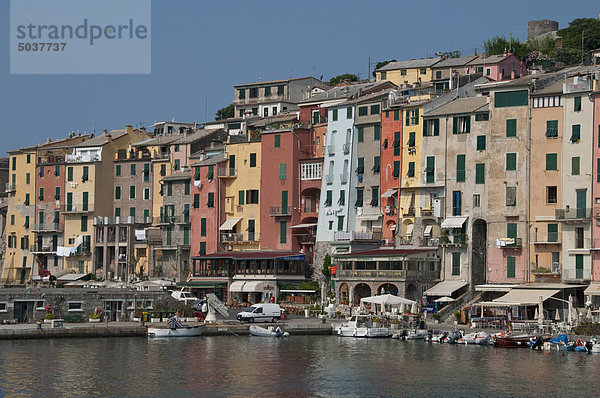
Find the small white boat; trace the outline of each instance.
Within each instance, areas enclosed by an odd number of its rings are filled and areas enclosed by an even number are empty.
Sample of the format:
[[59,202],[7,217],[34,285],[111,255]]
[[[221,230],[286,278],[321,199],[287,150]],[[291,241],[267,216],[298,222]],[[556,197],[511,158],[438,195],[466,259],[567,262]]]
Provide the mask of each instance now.
[[279,327],[274,327],[272,326],[268,328],[260,327],[262,326],[251,325],[249,329],[250,333],[255,336],[268,337],[289,337],[289,332],[285,332]]
[[389,328],[385,327],[373,327],[373,317],[369,315],[353,315],[348,322],[341,325],[335,328],[338,335],[342,337],[353,337],[376,338],[381,338],[390,337],[391,335]]
[[148,337],[192,337],[201,335],[205,329],[205,325],[198,325],[194,326],[186,326],[179,328],[172,329],[168,327],[147,327],[147,333]]
[[489,334],[482,332],[477,332],[475,333],[470,333],[465,335],[461,338],[458,339],[458,343],[461,344],[472,344],[485,345],[489,344],[490,336]]

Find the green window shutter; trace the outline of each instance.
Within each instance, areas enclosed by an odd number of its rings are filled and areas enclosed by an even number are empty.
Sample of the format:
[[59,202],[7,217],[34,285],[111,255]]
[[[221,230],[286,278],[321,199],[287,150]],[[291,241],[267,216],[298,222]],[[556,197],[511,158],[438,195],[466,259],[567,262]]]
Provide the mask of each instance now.
[[244,205],[244,192],[245,191],[241,190],[239,191],[238,192],[238,205],[240,206]]
[[250,167],[256,167],[256,153],[251,153],[250,156]]
[[434,136],[439,136],[439,130],[440,120],[438,119],[434,119]]
[[399,176],[400,172],[400,161],[394,161],[393,175],[396,180]]
[[116,165],[115,170],[115,175],[117,176],[121,176],[121,165]]
[[358,158],[358,163],[357,168],[356,170],[357,174],[363,174],[364,172],[364,159],[365,158],[362,157]]
[[338,204],[343,206],[344,204],[345,206],[345,192],[343,189],[340,193],[339,197]]
[[506,137],[516,137],[517,135],[517,119],[507,119],[506,122]]
[[460,275],[460,252],[453,252],[452,255],[452,276],[456,276]]
[[394,121],[398,121],[399,119],[399,115],[400,111],[398,110],[394,110]]
[[353,108],[351,107],[349,107],[345,110],[347,110],[347,119],[352,119],[353,115]]
[[577,112],[581,111],[581,97],[574,97],[574,111]]
[[73,181],[73,167],[68,167],[67,170],[67,181]]
[[212,180],[214,176],[214,165],[209,165],[208,168],[207,176],[207,180]]
[[168,181],[167,184],[167,194],[168,196],[172,196],[172,185],[171,181]]
[[[193,199],[193,207],[195,208],[199,208],[200,196],[199,194],[194,194]],[[241,192],[243,192],[242,190]]]
[[457,162],[456,177],[456,181],[459,182],[464,182],[465,180],[465,165],[466,155],[462,154],[458,154],[460,155],[457,155]]
[[81,224],[80,229],[82,232],[86,232],[87,231],[88,217],[86,216],[81,216]]
[[425,170],[426,176],[426,183],[434,183],[435,181],[435,156],[428,156],[426,162],[427,160],[427,166]]
[[282,212],[283,214],[287,214],[288,204],[288,191],[282,191],[281,198],[281,202]]
[[572,175],[579,175],[580,173],[580,158],[578,157],[572,157]]
[[344,227],[344,216],[338,216],[338,223],[337,230],[339,231],[343,231]]
[[551,137],[557,137],[558,135],[558,121],[556,120],[548,120],[546,123],[547,126],[545,136],[550,138]]
[[[117,207],[116,209],[115,207],[115,217],[120,217],[120,211],[121,209]],[[162,206],[161,209],[162,211]]]
[[373,165],[373,169],[372,169],[374,173],[379,173],[380,171],[380,156],[375,156],[374,158]]
[[81,210],[87,211],[88,209],[88,199],[89,193],[87,192],[83,192],[82,197],[83,201],[82,206],[83,204],[83,209]]
[[419,108],[415,109],[415,116],[416,122],[413,124],[418,125],[419,123],[419,109],[417,109]]
[[458,134],[458,122],[459,118],[455,116],[453,118],[453,134]]
[[136,187],[135,185],[131,185],[130,188],[129,198],[131,199],[135,199],[136,195]]
[[485,182],[485,163],[480,163],[476,164],[476,174],[475,183],[478,184],[484,184]]
[[363,142],[364,140],[364,128],[362,127],[358,127],[357,130],[357,141],[359,142]]
[[405,125],[408,126],[410,125],[410,111],[408,110],[406,110],[405,115]]
[[281,163],[280,166],[280,180],[285,180],[287,177],[287,164],[285,163]]
[[578,279],[582,279],[583,277],[583,265],[584,259],[582,254],[576,254],[575,258],[576,262],[575,266],[576,270],[576,278]]
[[477,136],[477,150],[486,150],[486,136],[484,135],[481,135]]
[[150,222],[149,216],[150,214],[149,209],[144,209],[143,214],[144,219],[143,222],[146,223]]
[[427,136],[428,134],[428,125],[430,121],[426,119],[424,119],[423,124],[423,136]]
[[42,187],[40,187],[39,192],[39,198],[37,198],[41,201],[45,200],[44,199],[44,188]]
[[209,192],[208,195],[207,207],[211,208],[214,207],[214,194],[213,192]]
[[373,139],[376,141],[380,140],[381,134],[381,127],[379,124],[375,124],[377,125],[374,125],[374,134]]
[[557,170],[557,154],[555,153],[547,153],[546,156],[546,170],[548,171],[552,171]]
[[515,240],[516,243],[517,235],[517,224],[515,223],[507,223],[507,238],[510,238]]
[[143,180],[146,182],[148,182],[150,177],[150,164],[146,163],[145,165],[144,163],[144,171]]
[[471,116],[469,115],[467,115],[466,118],[466,133],[470,133]]
[[507,258],[507,278],[515,278],[516,276],[516,266],[515,257],[510,256],[508,257]]
[[597,158],[597,182],[600,182],[600,158]]
[[72,209],[72,204],[73,194],[74,193],[71,192],[67,193],[67,198],[66,202],[67,211],[71,211]]
[[56,200],[60,200],[60,186],[56,186],[58,187],[55,187],[55,194],[54,199]]
[[331,206],[332,202],[332,191],[330,190],[329,189],[326,193],[326,200],[324,204],[326,206]]
[[135,212],[136,208],[134,207],[130,207],[130,215],[129,213],[130,217],[131,217],[135,219]]
[[547,241],[550,242],[558,242],[558,224],[548,224],[548,234]]
[[506,170],[509,171],[516,170],[517,158],[517,154],[515,153],[507,153],[506,156]]
[[280,224],[280,242],[281,244],[285,244],[287,241],[287,222],[285,221],[281,221]]
[[576,143],[580,141],[580,125],[578,124],[576,124],[572,126],[572,133],[570,141],[573,143]]
[[55,165],[54,176],[60,176],[60,165]]
[[201,236],[207,236],[207,219],[205,218],[201,218]]
[[416,137],[415,136],[415,132],[409,132],[409,137],[408,144],[407,142],[408,147],[414,147],[415,145],[415,141]]
[[136,166],[135,164],[131,164],[130,169],[131,169],[130,171],[132,176],[136,174]]
[[189,195],[190,193],[190,181],[185,181],[184,184],[184,195]]
[[407,176],[410,177],[414,177],[415,175],[415,162],[409,162],[408,166],[408,171]]
[[280,142],[281,138],[279,134],[276,134],[274,138],[274,146],[275,148],[279,148],[280,146]]
[[206,253],[206,242],[200,242],[200,247],[199,254],[201,255],[205,255]]
[[338,119],[338,110],[336,109],[335,108],[332,112],[332,121],[337,121]]

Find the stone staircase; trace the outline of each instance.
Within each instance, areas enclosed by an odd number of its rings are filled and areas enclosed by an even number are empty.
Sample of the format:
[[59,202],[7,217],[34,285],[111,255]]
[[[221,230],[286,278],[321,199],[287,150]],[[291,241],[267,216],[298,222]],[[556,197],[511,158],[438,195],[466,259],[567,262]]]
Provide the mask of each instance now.
[[450,303],[437,313],[440,317],[440,322],[452,322],[455,320],[454,315],[454,311],[458,310],[471,305],[481,300],[482,293],[474,291],[469,290],[460,296],[453,302]]

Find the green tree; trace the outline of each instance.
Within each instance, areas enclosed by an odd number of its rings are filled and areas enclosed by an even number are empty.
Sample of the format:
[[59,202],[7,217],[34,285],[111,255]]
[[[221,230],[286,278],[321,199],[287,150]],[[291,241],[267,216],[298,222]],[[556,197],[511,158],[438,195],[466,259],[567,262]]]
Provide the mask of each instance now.
[[331,86],[336,86],[342,82],[345,81],[354,82],[359,80],[358,76],[354,74],[346,73],[347,74],[342,74],[334,77],[330,79],[329,84]]
[[376,64],[373,73],[372,71],[372,76],[375,77],[376,77],[376,75],[375,70],[376,70],[392,62],[397,62],[396,59],[392,59],[392,60],[376,62],[378,63]]
[[570,22],[567,28],[561,29],[557,32],[562,40],[562,49],[558,50],[558,57],[561,61],[572,64],[575,63],[580,63],[582,59],[587,58],[589,51],[600,47],[600,20],[593,18],[579,18]]
[[505,51],[509,51],[514,54],[518,59],[523,60],[528,57],[532,50],[527,43],[522,43],[515,39],[508,40],[504,37],[497,36],[484,42],[484,48],[485,52],[488,56],[493,55],[503,54]]
[[228,106],[218,110],[215,115],[215,120],[221,120],[230,118],[234,117],[234,107],[232,103]]
[[329,254],[326,254],[324,260],[323,259],[322,274],[327,278],[329,278],[331,274],[330,273],[329,267],[331,267],[331,258]]

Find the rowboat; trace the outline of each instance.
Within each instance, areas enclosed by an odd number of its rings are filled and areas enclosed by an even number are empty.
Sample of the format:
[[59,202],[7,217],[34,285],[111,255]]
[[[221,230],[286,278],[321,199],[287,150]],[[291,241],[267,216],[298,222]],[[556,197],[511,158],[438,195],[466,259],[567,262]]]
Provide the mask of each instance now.
[[147,333],[148,337],[192,337],[201,335],[205,329],[205,325],[198,325],[194,326],[186,326],[179,328],[172,329],[168,327],[147,327]]
[[528,348],[528,343],[531,339],[536,337],[528,334],[516,335],[505,334],[504,336],[496,336],[494,342],[494,346],[498,347],[509,348]]
[[251,325],[249,329],[250,333],[255,336],[266,337],[288,337],[290,333],[284,331],[279,327],[274,328],[274,327],[265,328],[260,326]]

